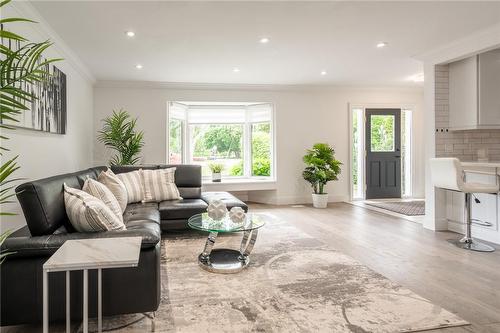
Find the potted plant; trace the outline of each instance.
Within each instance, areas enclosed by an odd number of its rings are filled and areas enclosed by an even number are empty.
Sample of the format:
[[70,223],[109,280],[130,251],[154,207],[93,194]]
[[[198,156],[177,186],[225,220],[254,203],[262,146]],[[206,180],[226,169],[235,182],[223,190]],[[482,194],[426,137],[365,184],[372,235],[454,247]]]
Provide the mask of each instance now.
[[221,173],[224,168],[224,165],[219,163],[211,163],[210,162],[209,167],[212,172],[212,181],[215,182],[221,182]]
[[116,151],[117,153],[110,161],[110,165],[134,165],[141,159],[138,155],[141,151],[144,145],[143,137],[144,135],[143,131],[137,131],[136,128],[137,119],[132,119],[128,112],[122,109],[118,111],[113,111],[112,115],[102,120],[103,124],[103,128],[98,133],[97,139],[106,146]]
[[306,167],[302,174],[304,179],[311,184],[313,191],[312,197],[313,201],[313,206],[316,208],[326,208],[328,201],[328,193],[324,193],[324,187],[329,181],[338,180],[338,176],[341,171],[341,162],[335,159],[335,151],[329,144],[323,143],[315,143],[312,148],[307,150],[307,154],[303,158]]

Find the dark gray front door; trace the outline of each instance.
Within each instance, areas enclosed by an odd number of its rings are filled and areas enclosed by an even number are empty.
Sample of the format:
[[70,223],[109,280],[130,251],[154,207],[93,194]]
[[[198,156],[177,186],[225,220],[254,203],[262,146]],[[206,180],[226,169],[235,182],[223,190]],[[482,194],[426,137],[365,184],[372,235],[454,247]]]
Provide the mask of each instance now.
[[401,109],[366,109],[366,178],[366,199],[383,198],[401,198],[401,193]]

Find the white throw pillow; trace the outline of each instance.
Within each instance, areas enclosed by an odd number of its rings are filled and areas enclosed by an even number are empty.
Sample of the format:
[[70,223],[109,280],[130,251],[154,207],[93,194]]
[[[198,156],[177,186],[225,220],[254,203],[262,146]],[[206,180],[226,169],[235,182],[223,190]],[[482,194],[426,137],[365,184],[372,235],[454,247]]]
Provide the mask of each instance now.
[[143,184],[144,186],[144,202],[158,202],[168,200],[172,200],[181,199],[179,191],[175,183],[175,172],[176,168],[166,168],[168,169],[146,170],[141,170]]
[[144,197],[143,183],[142,181],[141,170],[138,170],[130,172],[117,174],[116,176],[120,179],[125,186],[127,194],[127,202],[130,203],[140,202],[143,201]]
[[123,219],[122,210],[116,198],[110,190],[103,184],[91,178],[87,178],[83,186],[82,190],[104,202],[118,218],[123,224]]
[[102,171],[99,175],[97,180],[101,183],[105,185],[113,194],[118,202],[120,206],[122,214],[125,211],[128,201],[127,191],[125,186],[121,180],[109,169],[106,171]]
[[69,187],[64,183],[64,199],[66,212],[73,227],[80,232],[94,232],[114,230],[126,230],[125,226],[104,202],[97,198],[81,190]]

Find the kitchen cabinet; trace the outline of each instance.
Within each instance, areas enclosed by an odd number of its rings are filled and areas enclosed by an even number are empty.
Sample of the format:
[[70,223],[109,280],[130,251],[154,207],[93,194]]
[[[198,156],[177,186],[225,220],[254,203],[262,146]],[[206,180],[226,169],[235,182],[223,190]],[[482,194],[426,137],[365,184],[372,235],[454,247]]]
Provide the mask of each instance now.
[[500,129],[500,49],[497,49],[457,61],[449,64],[449,126],[450,130],[486,129]]

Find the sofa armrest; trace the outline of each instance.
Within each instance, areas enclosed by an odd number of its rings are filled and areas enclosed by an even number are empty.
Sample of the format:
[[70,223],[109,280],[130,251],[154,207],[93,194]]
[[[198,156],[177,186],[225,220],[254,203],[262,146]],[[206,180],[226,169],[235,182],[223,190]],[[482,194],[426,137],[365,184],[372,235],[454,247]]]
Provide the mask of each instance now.
[[82,233],[78,232],[70,233],[63,233],[39,236],[21,235],[13,234],[6,239],[1,248],[3,252],[14,252],[6,258],[9,259],[25,257],[38,257],[49,256],[56,252],[59,247],[63,245],[66,240],[83,239],[108,238],[125,237],[142,237],[141,249],[146,249],[155,247],[161,239],[161,231],[159,225],[153,222],[147,223],[143,223],[136,225],[129,226],[127,230],[98,232],[92,233]]

